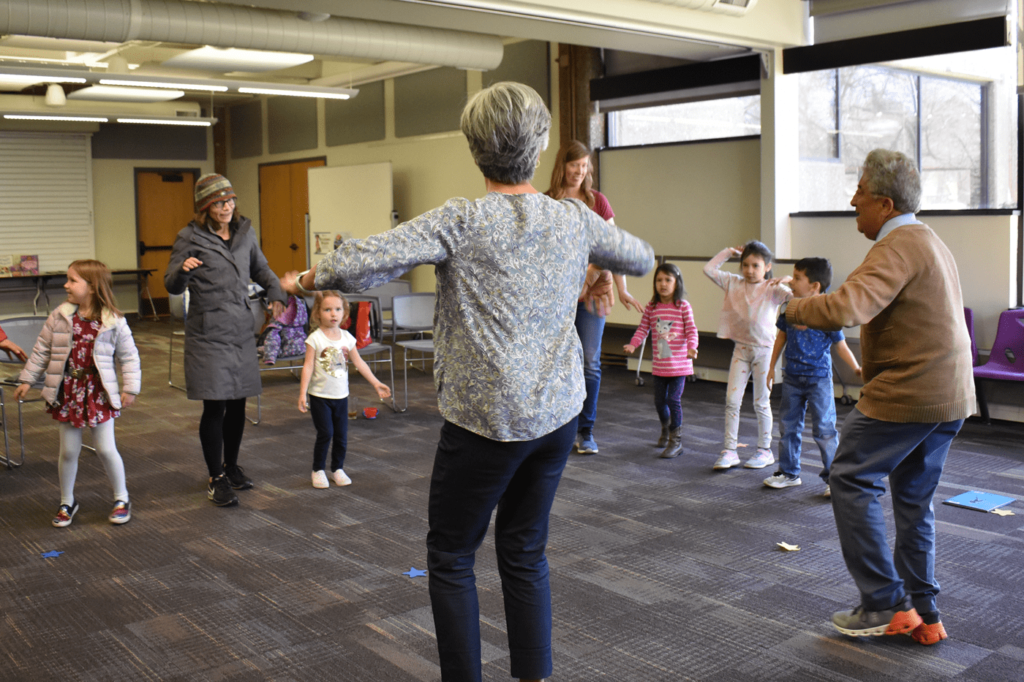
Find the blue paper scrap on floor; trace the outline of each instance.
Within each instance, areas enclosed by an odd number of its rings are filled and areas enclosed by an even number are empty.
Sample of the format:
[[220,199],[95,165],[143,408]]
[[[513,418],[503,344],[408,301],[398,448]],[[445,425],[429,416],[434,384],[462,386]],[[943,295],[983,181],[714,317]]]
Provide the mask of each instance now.
[[955,506],[987,512],[1014,502],[1014,498],[989,493],[974,491],[969,491],[946,500],[944,503]]

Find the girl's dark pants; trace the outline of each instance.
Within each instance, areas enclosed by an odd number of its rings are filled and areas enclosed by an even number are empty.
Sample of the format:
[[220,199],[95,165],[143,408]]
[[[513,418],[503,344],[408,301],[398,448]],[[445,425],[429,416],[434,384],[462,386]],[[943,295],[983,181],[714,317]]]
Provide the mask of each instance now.
[[313,471],[324,470],[328,448],[333,444],[331,451],[331,472],[343,468],[347,449],[348,398],[330,399],[310,395],[308,398],[310,411],[317,434],[314,448]]

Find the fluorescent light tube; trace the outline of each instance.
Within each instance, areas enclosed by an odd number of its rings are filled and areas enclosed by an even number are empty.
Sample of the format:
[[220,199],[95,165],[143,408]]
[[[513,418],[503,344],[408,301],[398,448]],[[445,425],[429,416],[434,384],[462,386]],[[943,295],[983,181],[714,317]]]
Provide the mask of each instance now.
[[332,93],[328,89],[318,90],[281,89],[256,87],[239,87],[237,92],[248,94],[258,94],[288,96],[295,96],[319,98],[332,99],[349,99],[351,94],[345,93]]
[[0,72],[0,81],[14,83],[23,83],[27,84],[42,83],[78,83],[83,84],[87,82],[85,78],[71,77],[49,76],[41,72],[40,75],[9,74]]
[[197,83],[163,82],[135,80],[105,79],[98,81],[102,85],[144,87],[217,92],[227,92],[228,86],[212,85],[206,85]]
[[144,124],[173,125],[186,126],[196,126],[209,127],[213,123],[209,120],[166,119],[146,118],[117,118],[117,123]]
[[38,115],[16,114],[4,114],[4,119],[17,120],[52,121],[96,122],[101,123],[109,122],[107,118],[103,117],[73,116]]

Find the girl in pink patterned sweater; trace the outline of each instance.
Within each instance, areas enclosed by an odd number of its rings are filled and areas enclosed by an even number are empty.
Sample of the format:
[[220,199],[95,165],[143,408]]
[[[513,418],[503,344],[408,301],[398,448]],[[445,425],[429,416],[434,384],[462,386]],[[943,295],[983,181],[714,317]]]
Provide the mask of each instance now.
[[683,299],[684,287],[681,273],[677,266],[666,262],[655,270],[653,297],[644,310],[640,324],[629,344],[624,345],[626,354],[632,354],[651,331],[653,352],[654,401],[663,428],[657,446],[666,448],[659,457],[672,459],[683,453],[681,444],[682,418],[681,398],[685,385],[685,377],[693,374],[692,360],[697,357],[698,335],[690,304]]
[[[767,280],[772,265],[773,253],[761,242],[753,240],[738,248],[726,248],[707,263],[702,271],[726,292],[717,337],[734,340],[735,345],[730,367],[726,398],[724,448],[713,469],[724,470],[741,464],[737,453],[740,408],[748,379],[752,373],[754,380],[754,407],[758,422],[757,452],[744,463],[744,468],[759,469],[774,463],[774,456],[770,448],[772,436],[772,416],[767,385],[771,353],[777,332],[775,324],[780,306],[792,298],[792,291],[785,285],[792,277]],[[742,275],[722,271],[721,266],[732,257],[740,257]]]

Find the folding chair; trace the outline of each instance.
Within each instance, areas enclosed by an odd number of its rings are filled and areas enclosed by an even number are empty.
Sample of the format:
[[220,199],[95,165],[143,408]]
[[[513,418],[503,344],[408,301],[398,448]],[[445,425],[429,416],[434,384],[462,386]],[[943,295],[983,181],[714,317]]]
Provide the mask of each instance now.
[[[253,314],[253,327],[254,335],[259,338],[268,319],[265,311],[266,307],[265,290],[257,284],[249,283],[249,298],[258,303],[250,306]],[[294,355],[288,356],[278,355],[273,366],[260,366],[258,370],[260,374],[277,371],[289,371],[297,378],[301,378],[302,363],[305,357],[304,352],[300,355]],[[247,416],[247,420],[254,425],[259,425],[262,420],[261,395],[257,395],[257,413],[255,421]],[[305,304],[305,299],[300,298],[301,303]],[[306,328],[308,332],[308,321]],[[297,367],[296,362],[300,363]]]
[[184,384],[181,386],[174,384],[172,377],[173,357],[173,349],[175,338],[179,337],[184,341],[185,332],[184,329],[175,329],[175,322],[178,321],[184,322],[187,316],[188,300],[188,292],[187,288],[184,294],[169,294],[170,328],[168,351],[168,385],[176,389],[183,391],[187,391],[187,386]]
[[1013,381],[1019,382],[1024,381],[1024,308],[1007,310],[1001,313],[996,335],[988,361],[984,365],[974,368],[976,391],[982,418],[986,423],[990,422],[989,411],[982,384],[978,379]]
[[[0,380],[0,424],[3,428],[4,452],[0,460],[9,469],[24,465],[25,448],[22,404],[41,401],[43,399],[17,400],[19,433],[20,461],[15,462],[11,456],[6,409],[6,397],[4,391],[5,386],[12,389],[19,385],[16,374]],[[26,353],[30,354],[47,319],[47,316],[23,316],[0,320],[0,324],[10,341],[22,348]],[[0,351],[0,364],[20,367],[24,364],[16,357],[4,351]],[[34,384],[33,389],[42,389],[42,382]]]
[[[392,316],[395,333],[414,333],[420,335],[425,332],[433,330],[433,320],[436,297],[433,293],[398,295],[393,298]],[[405,404],[402,411],[408,410],[408,354],[410,350],[419,353],[421,361],[425,362],[427,354],[434,355],[434,339],[421,338],[408,341],[397,342],[396,345],[403,348],[403,369]]]
[[[346,297],[350,304],[366,301],[371,302],[370,323],[371,344],[357,350],[360,356],[369,365],[373,366],[386,362],[389,367],[391,378],[391,409],[395,412],[399,412],[395,397],[395,383],[392,352],[392,348],[383,342],[383,331],[381,323],[381,300],[375,296],[364,293],[359,295],[347,295]],[[386,359],[368,359],[368,357],[374,357],[386,353]]]
[[392,312],[393,297],[397,295],[403,295],[411,293],[411,284],[408,280],[396,279],[383,285],[371,288],[361,292],[361,295],[378,297],[380,301],[382,335],[387,335],[390,330],[393,334],[393,319],[384,315]]

